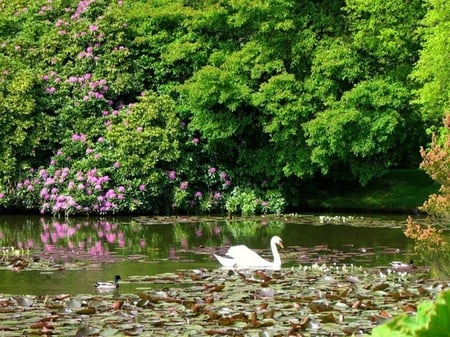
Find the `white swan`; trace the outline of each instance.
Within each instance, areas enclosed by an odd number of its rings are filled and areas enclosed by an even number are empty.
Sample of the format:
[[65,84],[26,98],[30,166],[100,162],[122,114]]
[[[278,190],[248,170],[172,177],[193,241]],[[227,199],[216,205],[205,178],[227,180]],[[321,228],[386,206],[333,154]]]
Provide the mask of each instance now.
[[233,246],[229,248],[225,256],[221,256],[214,254],[215,257],[224,268],[237,269],[255,269],[259,268],[268,269],[281,269],[281,259],[277,247],[278,244],[281,248],[284,248],[282,240],[279,236],[274,236],[271,238],[270,245],[274,260],[270,262],[262,258],[255,252],[244,245]]

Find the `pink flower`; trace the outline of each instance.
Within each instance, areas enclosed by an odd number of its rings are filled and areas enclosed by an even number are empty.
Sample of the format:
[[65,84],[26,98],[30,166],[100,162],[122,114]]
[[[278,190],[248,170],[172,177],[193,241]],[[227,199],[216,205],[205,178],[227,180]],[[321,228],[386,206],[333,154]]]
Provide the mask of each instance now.
[[176,178],[176,171],[175,171],[172,170],[168,172],[168,176],[169,180],[175,180]]
[[214,174],[216,172],[216,168],[214,167],[210,167],[208,171],[210,174]]
[[188,186],[189,183],[186,181],[182,182],[181,181],[180,188],[182,190],[186,190]]
[[200,140],[198,139],[200,138],[194,137],[192,141],[194,142],[192,143],[198,144]]

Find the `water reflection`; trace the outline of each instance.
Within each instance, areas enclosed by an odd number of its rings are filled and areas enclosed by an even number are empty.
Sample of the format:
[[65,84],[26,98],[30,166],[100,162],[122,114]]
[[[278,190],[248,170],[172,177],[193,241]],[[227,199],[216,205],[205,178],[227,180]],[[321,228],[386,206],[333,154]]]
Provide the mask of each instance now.
[[[219,268],[218,262],[211,256],[215,252],[225,251],[228,246],[243,243],[269,257],[268,247],[270,238],[274,235],[281,236],[287,249],[281,252],[284,267],[296,266],[300,264],[317,262],[336,263],[352,263],[366,265],[387,265],[392,260],[407,260],[413,252],[412,243],[406,239],[401,230],[402,219],[377,219],[369,218],[359,223],[323,223],[318,216],[278,219],[259,218],[233,221],[222,218],[197,219],[193,218],[161,218],[137,217],[61,219],[17,216],[10,217],[2,216],[0,220],[0,245],[3,249],[0,292],[22,294],[48,294],[64,292],[75,293],[92,293],[94,281],[111,279],[116,274],[120,274],[124,280],[121,291],[126,291],[137,285],[126,284],[127,275],[151,275],[175,271],[181,269],[204,268]],[[36,263],[17,273],[6,265],[13,254],[22,255],[31,260],[38,255],[60,264],[60,268],[46,268]]]

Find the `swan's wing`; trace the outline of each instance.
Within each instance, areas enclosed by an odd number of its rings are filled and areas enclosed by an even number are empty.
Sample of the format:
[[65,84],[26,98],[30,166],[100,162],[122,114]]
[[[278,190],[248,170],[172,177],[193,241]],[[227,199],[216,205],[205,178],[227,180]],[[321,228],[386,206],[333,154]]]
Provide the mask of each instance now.
[[233,258],[226,256],[222,256],[215,254],[214,255],[215,257],[222,266],[228,268],[235,268],[235,261]]
[[226,255],[230,257],[234,260],[235,265],[239,267],[260,267],[269,266],[272,264],[261,257],[255,252],[244,245],[234,246],[230,247]]

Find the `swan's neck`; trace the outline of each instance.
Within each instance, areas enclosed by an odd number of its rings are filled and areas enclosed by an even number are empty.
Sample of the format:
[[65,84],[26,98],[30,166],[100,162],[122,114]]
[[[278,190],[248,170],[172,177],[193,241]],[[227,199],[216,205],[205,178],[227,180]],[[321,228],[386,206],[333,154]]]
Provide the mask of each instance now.
[[273,256],[273,265],[276,266],[281,266],[281,260],[280,255],[278,251],[277,246],[275,242],[271,242],[271,248]]

